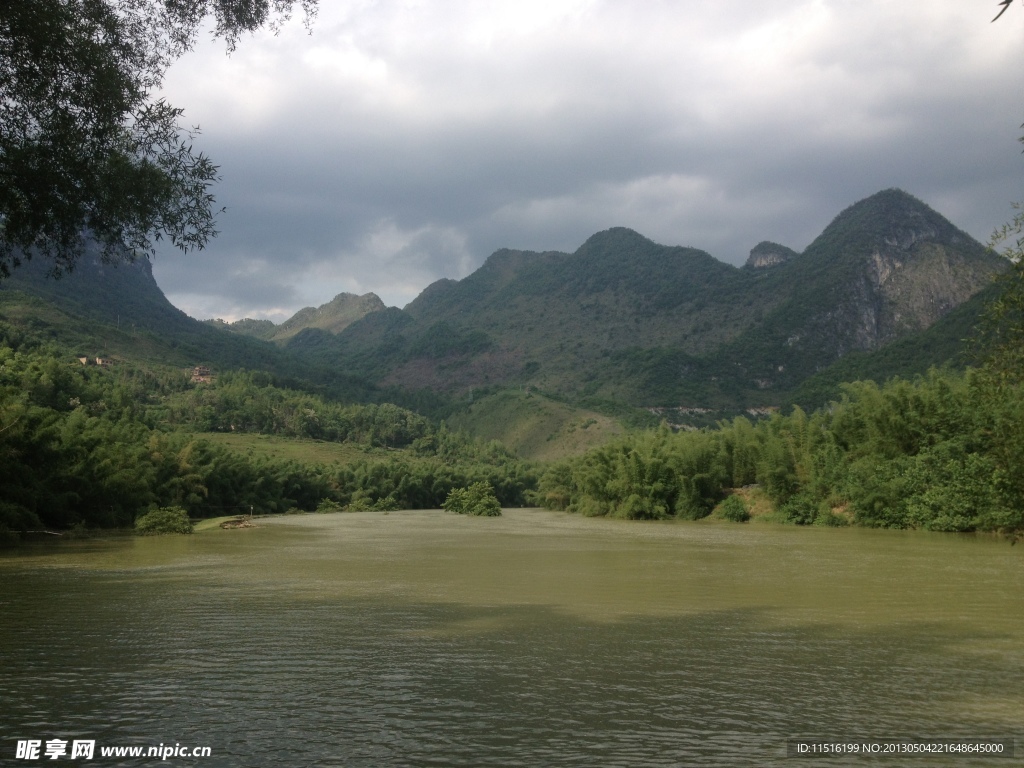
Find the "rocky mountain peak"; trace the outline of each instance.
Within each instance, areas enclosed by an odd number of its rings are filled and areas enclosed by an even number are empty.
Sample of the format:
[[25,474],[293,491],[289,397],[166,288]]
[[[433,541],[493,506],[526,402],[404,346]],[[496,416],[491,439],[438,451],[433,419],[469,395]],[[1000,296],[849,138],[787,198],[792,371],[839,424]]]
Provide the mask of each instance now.
[[386,309],[383,302],[374,292],[361,295],[344,292],[337,295],[329,302],[318,307],[307,307],[300,310],[293,316],[280,325],[271,338],[276,341],[285,341],[306,328],[315,328],[335,334],[339,333],[354,322],[371,313]]
[[799,254],[789,248],[770,241],[762,241],[752,248],[745,264],[747,268],[762,269],[784,263]]

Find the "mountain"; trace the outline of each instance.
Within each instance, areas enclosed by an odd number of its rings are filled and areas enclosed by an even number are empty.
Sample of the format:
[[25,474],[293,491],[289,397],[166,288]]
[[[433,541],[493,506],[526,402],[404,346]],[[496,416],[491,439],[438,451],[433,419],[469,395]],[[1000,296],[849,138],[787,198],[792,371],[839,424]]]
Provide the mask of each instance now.
[[990,284],[993,276],[1007,266],[1003,260],[920,201],[899,190],[885,190],[846,209],[797,257],[760,272],[763,291],[786,292],[786,298],[765,314],[762,321],[744,331],[717,353],[719,360],[742,372],[743,377],[761,389],[787,390],[851,352],[868,352],[925,330]]
[[744,267],[730,266],[695,248],[659,245],[629,229],[615,228],[593,235],[574,253],[499,250],[466,279],[437,281],[404,309],[373,312],[334,335],[307,328],[294,336],[287,348],[329,365],[357,372],[382,384],[408,389],[429,388],[455,393],[486,386],[525,385],[572,400],[612,400],[640,406],[712,405],[763,405],[783,402],[802,382],[852,352],[867,353],[921,333],[986,286],[1006,262],[910,194],[892,188],[846,208],[801,254],[777,243],[758,243]]
[[[614,407],[746,409],[824,397],[843,378],[914,373],[956,358],[977,314],[981,292],[1007,263],[919,200],[899,190],[885,190],[842,211],[802,253],[770,241],[757,244],[743,267],[724,264],[698,248],[660,245],[629,229],[614,228],[594,234],[575,253],[498,250],[468,278],[434,282],[404,309],[386,308],[375,295],[340,294],[322,307],[303,309],[280,327],[266,321],[200,323],[171,306],[155,283],[148,260],[111,266],[90,252],[66,278],[51,280],[44,264],[28,261],[0,286],[0,316],[88,355],[131,357],[180,366],[243,367],[309,382],[354,399],[387,397],[405,404],[423,401],[436,410],[450,408],[450,399],[482,398],[509,386],[610,413]],[[486,422],[485,405],[476,421]]]
[[761,269],[774,266],[790,260],[798,255],[795,251],[785,246],[769,241],[762,241],[752,249],[744,266],[755,269]]
[[208,332],[196,328],[196,322],[168,302],[153,277],[151,263],[144,257],[131,262],[104,263],[97,248],[90,248],[78,261],[74,269],[58,278],[51,277],[48,264],[39,260],[23,260],[22,265],[13,271],[10,277],[0,281],[0,307],[7,306],[17,293],[26,294],[56,305],[61,310],[84,320],[142,333],[153,332],[168,335],[197,333],[201,336]]
[[50,276],[48,264],[38,260],[24,260],[8,279],[0,280],[0,319],[52,340],[82,355],[130,359],[135,361],[183,367],[206,366],[215,370],[242,368],[271,372],[285,381],[301,381],[321,389],[328,386],[334,394],[360,399],[368,397],[371,388],[363,381],[317,367],[274,344],[230,332],[193,319],[168,301],[153,278],[151,263],[145,258],[113,264],[104,262],[95,247],[81,257],[72,271],[56,279]]
[[986,304],[999,296],[999,286],[994,282],[945,315],[925,331],[904,336],[875,350],[865,352],[857,351],[848,354],[801,382],[788,399],[809,409],[839,398],[843,382],[869,379],[881,383],[895,375],[907,378],[926,373],[930,367],[947,364],[956,368],[979,364],[978,350],[967,341],[975,335],[980,315]]
[[270,341],[285,342],[304,329],[317,329],[333,334],[339,333],[356,321],[370,313],[380,311],[386,308],[383,302],[377,295],[370,293],[361,296],[349,293],[340,293],[329,302],[318,307],[305,307],[280,325],[276,325],[268,320],[256,320],[247,318],[230,323],[215,320],[211,322],[233,332]]

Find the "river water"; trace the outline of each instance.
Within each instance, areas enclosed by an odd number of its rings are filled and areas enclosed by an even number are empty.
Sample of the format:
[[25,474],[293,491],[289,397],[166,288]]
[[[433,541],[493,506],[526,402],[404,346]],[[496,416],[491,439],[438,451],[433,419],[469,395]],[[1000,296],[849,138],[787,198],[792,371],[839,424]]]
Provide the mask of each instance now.
[[[507,510],[501,518],[466,518],[432,511],[294,516],[265,521],[257,529],[24,546],[0,556],[0,764],[73,764],[71,758],[17,760],[18,741],[94,740],[96,754],[80,765],[154,765],[157,759],[100,756],[101,745],[209,747],[209,757],[169,757],[168,766],[463,766],[1014,765],[1024,756],[1024,547],[990,538],[927,533],[718,523],[645,523],[591,519],[537,510]],[[854,740],[913,738],[1017,738],[1017,759],[945,757],[835,757],[804,760],[787,757],[787,739]]]

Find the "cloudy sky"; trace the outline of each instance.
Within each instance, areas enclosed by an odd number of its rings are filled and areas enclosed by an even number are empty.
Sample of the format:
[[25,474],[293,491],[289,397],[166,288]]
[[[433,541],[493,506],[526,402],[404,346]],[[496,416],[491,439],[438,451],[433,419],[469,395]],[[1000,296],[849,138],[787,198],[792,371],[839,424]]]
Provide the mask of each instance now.
[[172,302],[197,318],[265,317],[279,322],[303,306],[323,304],[339,292],[376,292],[388,305],[403,306],[438,277],[463,278],[498,248],[574,251],[591,233],[625,225],[660,243],[698,247],[724,261],[741,264],[754,244],[768,238],[801,251],[845,206],[884,188],[901,186],[983,241],[1011,215],[1010,201],[1023,199],[1024,163],[1017,140],[1024,122],[1024,7],[1015,7],[993,25],[998,0],[643,0],[324,0],[310,36],[297,15],[276,37],[266,32],[243,40],[232,55],[207,36],[169,71],[163,94],[203,130],[196,145],[221,165],[219,237],[202,253],[158,252],[156,278]]

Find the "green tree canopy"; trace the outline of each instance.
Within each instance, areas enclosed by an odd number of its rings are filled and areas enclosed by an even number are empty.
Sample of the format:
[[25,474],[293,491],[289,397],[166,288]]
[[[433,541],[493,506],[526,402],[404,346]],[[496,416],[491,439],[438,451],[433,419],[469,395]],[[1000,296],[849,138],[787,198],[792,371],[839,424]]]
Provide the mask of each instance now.
[[216,33],[232,50],[242,34],[267,26],[275,28],[301,3],[309,26],[315,14],[317,0],[20,0],[0,4],[0,276],[7,276],[23,256],[52,259],[55,275],[72,268],[90,238],[97,240],[106,259],[129,258],[153,251],[154,242],[164,238],[183,250],[202,248],[215,233],[215,202],[210,190],[219,173],[210,159],[192,148],[195,130],[181,128],[183,111],[154,96],[170,63],[190,49],[204,20],[213,16]]
[[1013,205],[1017,212],[1015,217],[996,232],[992,239],[992,246],[1004,245],[1004,254],[1011,262],[1011,267],[998,278],[1001,288],[999,295],[987,305],[982,317],[980,348],[983,363],[998,385],[1024,382],[1024,207],[1018,203]]
[[453,488],[449,493],[442,506],[446,511],[460,514],[492,517],[501,515],[501,506],[490,483],[486,481],[479,481],[465,488]]

